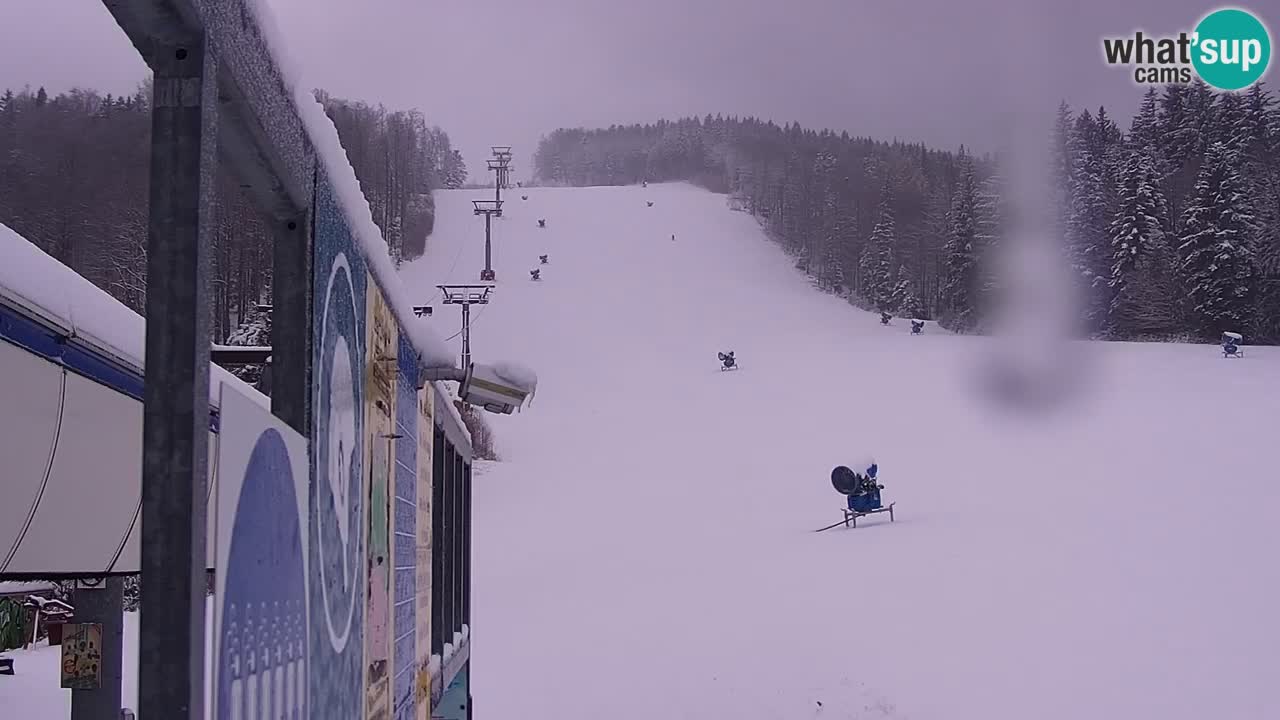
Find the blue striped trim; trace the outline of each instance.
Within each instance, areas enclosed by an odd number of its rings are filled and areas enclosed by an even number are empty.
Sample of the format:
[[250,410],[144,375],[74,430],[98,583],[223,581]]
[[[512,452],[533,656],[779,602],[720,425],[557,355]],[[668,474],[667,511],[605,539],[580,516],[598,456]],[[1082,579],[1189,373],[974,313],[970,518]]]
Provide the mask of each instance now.
[[[144,378],[137,373],[71,342],[69,338],[57,331],[4,305],[0,305],[0,338],[29,351],[76,374],[98,383],[141,402],[144,396]],[[217,433],[220,425],[217,410],[210,409],[210,430]]]

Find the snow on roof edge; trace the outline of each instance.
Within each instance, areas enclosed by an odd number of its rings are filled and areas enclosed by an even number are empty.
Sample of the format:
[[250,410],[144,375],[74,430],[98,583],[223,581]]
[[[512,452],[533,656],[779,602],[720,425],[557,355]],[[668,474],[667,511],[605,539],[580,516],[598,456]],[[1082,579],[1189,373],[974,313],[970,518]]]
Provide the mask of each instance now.
[[[50,255],[6,225],[0,223],[0,286],[54,321],[90,338],[101,349],[131,364],[145,376],[145,319],[117,299]],[[218,408],[221,384],[229,385],[265,408],[271,407],[267,397],[220,366],[210,363],[210,406]]]
[[421,363],[429,368],[455,367],[454,356],[437,334],[414,316],[404,288],[389,255],[385,239],[373,220],[372,214],[335,127],[314,95],[300,80],[302,76],[287,50],[273,13],[262,0],[247,0],[247,4],[257,21],[269,53],[276,64],[305,130],[316,152],[317,160],[322,163],[362,253],[397,322],[419,354]]
[[460,413],[453,402],[456,398],[449,387],[442,381],[435,381],[432,383],[441,396],[449,399],[449,402],[445,403],[448,411],[469,442],[474,443],[474,439],[471,437],[470,430],[464,422]]

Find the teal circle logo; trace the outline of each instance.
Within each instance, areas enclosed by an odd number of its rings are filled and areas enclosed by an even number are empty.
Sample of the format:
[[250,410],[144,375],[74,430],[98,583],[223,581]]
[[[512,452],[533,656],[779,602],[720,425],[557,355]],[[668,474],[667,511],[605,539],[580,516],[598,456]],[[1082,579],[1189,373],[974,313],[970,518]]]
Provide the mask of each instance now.
[[1267,29],[1257,17],[1244,10],[1229,8],[1215,11],[1204,17],[1196,27],[1192,62],[1199,76],[1209,85],[1222,90],[1239,90],[1259,80],[1266,71],[1271,55],[1271,41]]

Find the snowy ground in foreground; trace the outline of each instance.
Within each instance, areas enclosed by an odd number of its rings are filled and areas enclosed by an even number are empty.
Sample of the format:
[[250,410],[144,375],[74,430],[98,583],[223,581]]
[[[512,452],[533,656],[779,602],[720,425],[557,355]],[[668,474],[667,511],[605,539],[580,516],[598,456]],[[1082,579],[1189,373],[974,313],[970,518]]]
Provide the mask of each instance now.
[[[1080,343],[1076,366],[1089,369],[1087,391],[1060,414],[1034,418],[1000,411],[979,399],[971,379],[993,342],[939,332],[911,338],[903,321],[882,328],[875,317],[814,291],[746,215],[726,210],[723,198],[679,184],[647,188],[531,189],[508,192],[504,219],[494,221],[498,287],[491,305],[474,313],[473,347],[477,360],[522,360],[542,379],[531,409],[493,421],[506,462],[485,466],[476,481],[474,691],[478,717],[547,719],[754,718],[909,718],[913,720],[1258,719],[1280,717],[1280,700],[1270,688],[1280,661],[1280,524],[1273,519],[1280,497],[1273,463],[1266,460],[1280,388],[1280,350],[1250,347],[1244,360],[1223,360],[1214,346]],[[492,196],[483,190],[437,193],[438,219],[427,256],[401,271],[414,303],[433,299],[437,282],[476,282],[483,262],[483,218],[472,216],[470,199]],[[817,534],[808,531],[840,519],[829,470],[869,450],[879,459],[887,500],[899,502],[899,522]],[[430,321],[449,336],[460,325],[457,310],[443,305]],[[719,373],[716,351],[736,349],[742,371]],[[551,254],[539,284],[528,280],[542,253]]]
[[[1266,460],[1280,380],[1280,349],[1248,347],[1245,360],[1223,360],[1213,346],[1081,343],[1089,390],[1063,414],[1036,420],[997,411],[978,400],[970,380],[992,342],[936,332],[918,338],[812,290],[747,216],[724,209],[723,198],[680,185],[648,188],[513,191],[494,232],[499,288],[491,306],[475,311],[474,352],[479,360],[514,359],[535,367],[542,381],[531,409],[510,418],[492,418],[506,462],[481,466],[476,483],[474,689],[478,717],[574,720],[877,718],[924,720],[1269,720],[1280,716],[1280,699],[1270,689],[1280,662],[1280,525],[1272,518],[1280,500],[1273,463]],[[436,281],[475,282],[483,257],[483,219],[472,216],[470,202],[484,191],[438,193],[439,218],[428,256],[401,272],[413,302],[434,299]],[[878,456],[888,499],[899,502],[899,522],[816,534],[807,531],[840,519],[829,469],[869,450]],[[0,676],[0,718],[68,718],[69,692],[58,688],[58,650],[17,652],[19,677]],[[126,615],[125,704],[136,708],[136,614]],[[459,320],[453,308],[439,307],[431,323],[452,335]],[[715,353],[735,349],[743,370],[720,374]],[[542,253],[552,255],[539,284],[527,280]]]
[[[60,648],[44,645],[31,650],[16,650],[5,653],[15,659],[16,676],[0,676],[0,718],[13,718],[23,720],[53,720],[59,718],[71,718],[71,691],[60,688]],[[136,710],[138,682],[138,613],[129,611],[125,615],[122,690],[122,706]],[[211,615],[212,599],[206,605],[207,618],[206,629],[206,708],[210,700],[211,661],[210,657],[212,632]]]

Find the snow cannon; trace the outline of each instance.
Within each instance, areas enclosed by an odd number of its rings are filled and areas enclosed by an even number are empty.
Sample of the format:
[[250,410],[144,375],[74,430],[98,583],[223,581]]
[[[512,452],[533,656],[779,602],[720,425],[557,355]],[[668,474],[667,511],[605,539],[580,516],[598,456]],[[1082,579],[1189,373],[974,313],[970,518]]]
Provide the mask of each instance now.
[[858,463],[865,468],[860,474],[847,466],[837,466],[831,473],[832,487],[847,498],[846,507],[842,508],[843,520],[820,530],[826,530],[843,524],[847,527],[856,527],[857,518],[867,515],[888,512],[892,523],[894,519],[894,502],[884,506],[880,492],[884,487],[877,480],[878,466],[873,459],[869,459],[864,463]]
[[647,201],[647,207],[653,207],[654,205],[654,201]]
[[1224,358],[1231,357],[1243,357],[1243,351],[1241,348],[1243,338],[1241,334],[1233,332],[1222,332],[1221,344]]
[[540,281],[540,271],[541,270],[537,269],[530,270],[531,280],[534,281]]
[[[836,491],[849,497],[849,508],[864,512],[875,509],[880,506],[879,491],[884,487],[877,482],[878,465],[872,462],[861,472],[856,472],[847,466],[838,466],[831,472],[831,481]],[[855,502],[855,498],[861,499]],[[866,507],[855,507],[857,505]]]
[[736,361],[733,350],[726,353],[718,353],[718,357],[722,364],[722,371],[737,369]]
[[892,315],[886,312],[881,311],[880,316],[880,323],[883,325],[889,325],[892,318]]
[[522,195],[521,198],[522,200],[527,201],[528,199],[528,195]]
[[920,335],[926,323],[926,320],[915,319],[911,319],[911,334],[916,335]]
[[860,486],[861,481],[857,473],[847,466],[838,466],[831,472],[831,481],[834,488],[838,493],[845,495],[851,495],[855,493]]
[[510,364],[489,365],[472,363],[459,387],[459,398],[464,402],[481,407],[487,411],[499,414],[509,414],[523,406],[526,399],[536,392],[537,376],[530,370]]
[[642,187],[647,188],[648,186],[647,180],[642,182]]
[[549,255],[545,254],[539,256],[540,264],[547,265],[549,261],[548,259]]
[[538,222],[538,227],[541,228],[545,228],[546,226],[546,220],[544,219],[539,219]]

